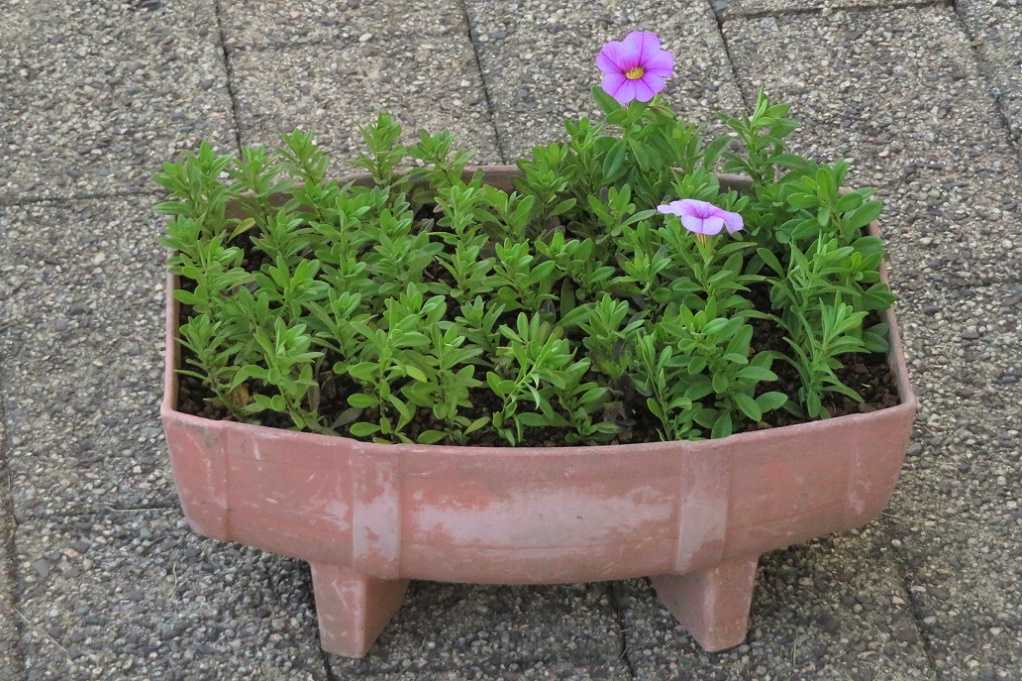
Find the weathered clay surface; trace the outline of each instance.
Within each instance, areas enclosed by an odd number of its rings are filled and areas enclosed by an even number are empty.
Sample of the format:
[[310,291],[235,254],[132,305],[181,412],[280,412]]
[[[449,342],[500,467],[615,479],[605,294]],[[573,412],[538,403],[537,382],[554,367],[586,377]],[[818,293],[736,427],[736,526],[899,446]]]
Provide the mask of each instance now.
[[[660,597],[703,647],[713,651],[736,645],[744,639],[757,558],[762,553],[868,523],[886,506],[898,477],[916,409],[893,312],[886,313],[891,330],[890,364],[897,378],[901,404],[878,411],[741,434],[718,440],[581,447],[527,448],[385,445],[197,417],[177,411],[177,306],[168,295],[166,338],[168,351],[162,414],[178,493],[189,524],[201,534],[303,559],[311,563],[323,647],[333,653],[362,656],[400,603],[408,579],[501,584],[539,584],[620,579],[652,575]],[[509,168],[488,169],[495,183],[507,182]]]

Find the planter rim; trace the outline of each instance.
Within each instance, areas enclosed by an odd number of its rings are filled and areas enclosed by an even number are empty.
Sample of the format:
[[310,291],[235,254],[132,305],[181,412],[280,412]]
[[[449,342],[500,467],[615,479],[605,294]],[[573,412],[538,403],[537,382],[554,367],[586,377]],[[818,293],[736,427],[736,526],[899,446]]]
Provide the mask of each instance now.
[[[753,445],[782,435],[827,430],[837,423],[866,426],[880,414],[898,414],[910,418],[918,410],[918,401],[909,380],[903,345],[893,305],[883,313],[889,329],[888,365],[894,374],[900,402],[896,405],[873,411],[738,433],[719,439],[642,442],[623,444],[526,447],[461,445],[381,444],[359,440],[342,435],[328,435],[277,428],[222,419],[211,419],[177,410],[179,384],[177,372],[180,355],[177,333],[180,307],[172,294],[178,283],[178,275],[168,272],[166,285],[164,394],[160,409],[161,419],[172,418],[180,423],[201,426],[210,424],[269,436],[286,437],[297,443],[320,445],[343,442],[350,446],[395,454],[413,454],[438,451],[467,456],[483,456],[497,452],[503,455],[526,457],[561,455],[618,456],[681,448],[693,454],[712,451],[726,445]],[[517,165],[481,165],[466,167],[466,174],[481,170],[486,176],[509,177],[518,173]],[[736,175],[717,174],[723,185],[737,188],[750,185],[748,178]],[[364,182],[368,177],[364,172],[343,177],[344,181]],[[873,236],[881,236],[878,222],[874,221],[868,229]],[[882,280],[889,285],[889,273],[884,262],[880,270]]]

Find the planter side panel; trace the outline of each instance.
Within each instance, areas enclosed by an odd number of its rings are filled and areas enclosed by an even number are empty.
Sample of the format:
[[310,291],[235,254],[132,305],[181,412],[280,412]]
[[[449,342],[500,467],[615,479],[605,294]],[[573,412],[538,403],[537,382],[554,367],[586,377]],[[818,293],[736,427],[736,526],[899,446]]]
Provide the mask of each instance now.
[[726,552],[728,556],[754,555],[865,524],[877,516],[888,502],[898,477],[911,427],[914,408],[903,405],[866,415],[812,423],[770,434],[759,447],[735,451],[735,460],[740,462],[734,473]]
[[584,448],[554,455],[530,452],[509,454],[495,449],[480,455],[465,455],[453,450],[438,449],[407,453],[403,466],[402,574],[416,578],[493,583],[536,583],[610,579],[650,574],[670,570],[677,533],[676,506],[682,460],[689,454],[681,448],[638,450],[621,457]]

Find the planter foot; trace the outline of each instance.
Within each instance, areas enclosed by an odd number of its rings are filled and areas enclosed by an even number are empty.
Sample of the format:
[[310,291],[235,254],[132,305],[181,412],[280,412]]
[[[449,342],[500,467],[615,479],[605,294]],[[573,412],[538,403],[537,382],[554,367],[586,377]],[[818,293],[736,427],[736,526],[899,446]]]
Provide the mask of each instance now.
[[311,562],[311,568],[321,645],[326,652],[348,657],[363,657],[367,652],[388,622],[400,607],[408,584],[408,580],[385,580],[363,575],[346,568],[330,564]]
[[651,577],[659,599],[672,613],[679,622],[707,652],[718,652],[741,644],[746,639],[749,614],[758,558],[727,561],[713,568],[679,576],[671,575]]

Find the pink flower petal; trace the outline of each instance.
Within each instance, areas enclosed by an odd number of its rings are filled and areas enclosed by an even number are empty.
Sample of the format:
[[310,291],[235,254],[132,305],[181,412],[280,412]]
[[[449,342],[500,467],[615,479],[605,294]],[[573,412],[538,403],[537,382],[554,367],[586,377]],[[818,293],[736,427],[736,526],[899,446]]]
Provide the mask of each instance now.
[[660,214],[671,214],[680,216],[683,215],[682,201],[675,200],[667,204],[658,205],[657,209]]
[[655,92],[649,85],[644,78],[634,81],[636,97],[640,102],[649,102],[654,97]]
[[704,221],[700,218],[693,215],[683,214],[681,220],[684,227],[690,231],[699,234],[704,234]]
[[609,95],[614,97],[623,84],[627,81],[626,77],[619,71],[612,72],[605,72],[601,84],[602,89]]
[[596,57],[596,64],[603,73],[622,72],[629,68],[624,65],[626,61],[625,47],[622,42],[612,41],[605,44]]
[[631,32],[625,38],[623,42],[628,47],[634,50],[637,55],[639,65],[645,66],[645,61],[648,55],[652,55],[656,51],[660,49],[660,44],[658,36],[654,33],[650,32]]
[[665,86],[664,80],[662,77],[646,72],[641,80],[655,94],[663,90]]
[[616,91],[610,94],[615,98],[618,103],[623,105],[627,104],[636,98],[636,83],[640,82],[624,79],[624,81]]
[[614,45],[618,46],[612,56],[613,60],[624,72],[636,66],[640,65],[640,45],[635,41],[629,41],[627,37],[624,41],[618,42],[611,42],[606,45]]
[[704,218],[703,223],[704,234],[709,235],[716,235],[721,231],[724,225],[724,221],[722,217],[715,216]]
[[722,211],[723,215],[723,219],[729,234],[733,234],[738,231],[742,230],[744,225],[742,216],[739,213],[726,211]]
[[674,59],[672,53],[661,50],[645,57],[644,66],[647,74],[653,74],[665,79],[670,78],[673,74]]
[[692,199],[684,199],[680,201],[683,214],[686,214],[701,218],[706,217],[710,214],[708,209],[713,205],[703,201]]

